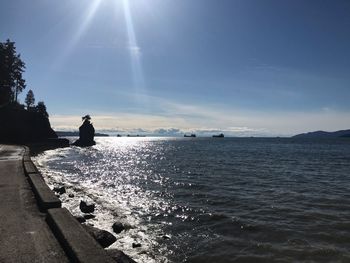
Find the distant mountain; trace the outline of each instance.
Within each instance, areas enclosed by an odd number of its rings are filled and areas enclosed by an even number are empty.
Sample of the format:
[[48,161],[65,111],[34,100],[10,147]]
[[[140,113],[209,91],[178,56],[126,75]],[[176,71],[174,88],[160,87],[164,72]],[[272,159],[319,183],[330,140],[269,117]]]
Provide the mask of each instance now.
[[319,131],[304,133],[293,136],[293,138],[333,138],[346,137],[350,137],[350,129],[348,130],[343,130],[332,132]]
[[[79,136],[79,131],[56,131],[57,136],[60,137],[68,137],[72,136],[76,137]],[[95,133],[95,137],[107,137],[110,135],[106,134],[100,133]]]

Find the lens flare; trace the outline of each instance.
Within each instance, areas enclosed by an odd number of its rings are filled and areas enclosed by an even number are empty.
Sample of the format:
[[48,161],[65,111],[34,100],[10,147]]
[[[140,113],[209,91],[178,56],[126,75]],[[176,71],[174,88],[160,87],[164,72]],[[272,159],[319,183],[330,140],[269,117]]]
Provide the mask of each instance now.
[[142,95],[146,93],[146,90],[144,77],[141,58],[141,49],[138,44],[135,32],[132,16],[130,9],[129,0],[123,0],[123,6],[126,25],[128,41],[127,49],[128,48],[130,54],[133,79],[134,91],[136,99],[140,100],[141,97],[137,95]]
[[75,48],[79,42],[79,41],[84,34],[87,30],[97,11],[102,1],[103,0],[93,0],[82,17],[83,17],[82,22],[77,30],[67,43],[68,43],[63,50],[64,50],[57,60],[56,60],[54,64],[54,68],[58,68],[62,67],[62,66]]

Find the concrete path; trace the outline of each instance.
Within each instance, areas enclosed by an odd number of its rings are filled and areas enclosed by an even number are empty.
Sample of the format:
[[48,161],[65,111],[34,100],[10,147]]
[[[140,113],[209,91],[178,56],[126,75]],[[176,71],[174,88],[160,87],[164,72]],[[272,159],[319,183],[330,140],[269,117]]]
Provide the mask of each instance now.
[[22,157],[24,152],[24,148],[20,146],[14,146],[0,145],[0,262],[4,263],[11,262],[27,262],[34,263],[39,262],[61,262],[59,263],[69,262],[64,252],[45,221],[45,215],[39,211],[37,204],[32,191],[23,170]]

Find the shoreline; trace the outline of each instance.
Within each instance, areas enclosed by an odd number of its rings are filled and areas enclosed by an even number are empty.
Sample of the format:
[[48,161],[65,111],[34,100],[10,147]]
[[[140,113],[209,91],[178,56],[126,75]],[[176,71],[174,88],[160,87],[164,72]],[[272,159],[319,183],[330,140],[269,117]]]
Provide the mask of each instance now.
[[[169,239],[167,234],[159,227],[159,223],[154,222],[149,224],[148,218],[142,218],[141,211],[137,208],[139,204],[133,197],[124,196],[124,187],[120,187],[119,191],[101,191],[99,185],[95,184],[94,177],[90,177],[89,173],[82,177],[80,173],[90,169],[89,166],[94,164],[81,162],[75,169],[71,166],[70,162],[71,158],[82,160],[79,156],[83,157],[92,153],[101,150],[104,146],[103,142],[93,147],[82,148],[78,147],[62,148],[47,151],[34,157],[33,160],[44,177],[47,183],[51,189],[65,187],[65,193],[60,195],[63,207],[67,208],[74,217],[84,220],[84,216],[79,207],[80,201],[83,200],[96,205],[96,210],[92,215],[86,214],[88,218],[86,223],[111,233],[118,239],[106,250],[117,249],[121,250],[137,262],[168,262],[167,253],[159,253],[159,251],[163,251],[167,248],[164,240]],[[127,228],[120,233],[115,233],[113,229],[113,224],[119,222]],[[139,198],[136,191],[135,198]],[[129,187],[127,181],[125,187]],[[99,178],[98,173],[95,178]],[[118,181],[114,183],[118,186]]]
[[[100,262],[104,258],[106,259],[101,262],[113,262],[134,263],[136,262],[119,249],[103,249],[103,240],[108,234],[113,236],[110,232],[100,229],[94,227],[87,222],[91,213],[87,213],[87,218],[82,223],[81,218],[76,217],[66,208],[62,208],[62,201],[59,194],[55,190],[50,188],[46,182],[40,171],[31,159],[32,156],[35,156],[48,150],[53,150],[59,148],[69,147],[69,140],[65,139],[55,139],[37,143],[32,143],[25,146],[25,152],[23,158],[23,166],[26,174],[31,182],[31,186],[37,202],[41,210],[46,212],[46,221],[49,226],[64,249],[67,255],[73,259],[79,261],[86,256],[81,254],[90,255],[85,262]],[[32,182],[31,177],[40,176],[41,180],[45,184],[39,183],[39,186]],[[62,217],[62,213],[65,218],[59,227],[55,221],[55,217]],[[52,199],[57,199],[54,201],[43,201],[41,196],[50,195]],[[74,238],[69,238],[71,232],[77,232]],[[84,247],[79,247],[78,243],[83,244]],[[91,245],[85,247],[86,242]],[[101,241],[101,234],[104,235]],[[41,189],[46,187],[46,190]]]

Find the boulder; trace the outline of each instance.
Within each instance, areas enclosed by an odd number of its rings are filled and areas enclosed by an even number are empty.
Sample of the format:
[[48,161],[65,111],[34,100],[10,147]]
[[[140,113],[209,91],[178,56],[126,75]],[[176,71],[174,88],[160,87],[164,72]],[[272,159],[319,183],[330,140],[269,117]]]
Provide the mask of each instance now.
[[142,246],[140,243],[132,243],[132,248],[138,248]]
[[66,193],[66,190],[64,186],[58,186],[60,187],[55,187],[54,186],[53,191],[61,195],[62,194]]
[[81,211],[84,213],[93,213],[95,209],[95,204],[90,204],[84,201],[81,201],[79,206]]
[[170,236],[165,234],[166,235],[162,235],[162,238],[166,240],[167,239],[171,239],[171,237]]
[[127,255],[121,251],[117,249],[109,249],[105,251],[107,252],[107,254],[117,263],[137,263]]
[[112,226],[113,231],[118,234],[124,230],[126,229],[126,227],[123,223],[119,222],[115,222]]
[[99,229],[95,227],[88,225],[83,225],[84,229],[103,247],[104,248],[108,247],[116,241],[116,237],[114,235],[107,231]]

